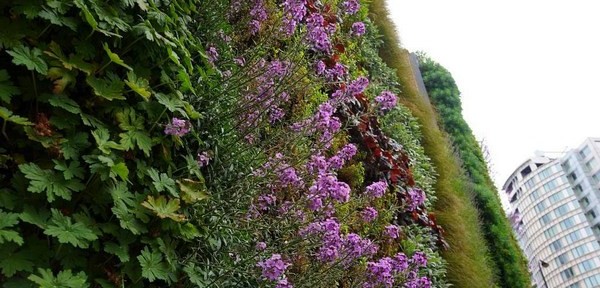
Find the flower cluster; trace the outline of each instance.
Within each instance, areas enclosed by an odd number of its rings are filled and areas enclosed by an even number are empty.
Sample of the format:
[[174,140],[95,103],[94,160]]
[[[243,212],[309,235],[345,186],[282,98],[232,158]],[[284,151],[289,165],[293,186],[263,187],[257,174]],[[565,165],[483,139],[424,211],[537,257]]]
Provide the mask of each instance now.
[[253,3],[252,8],[250,11],[250,15],[252,19],[249,24],[250,32],[253,35],[257,34],[260,30],[264,21],[267,20],[268,16],[263,0],[254,0]]
[[361,213],[361,215],[362,219],[366,222],[370,222],[377,218],[378,214],[377,210],[372,207],[366,207]]
[[408,208],[407,210],[411,211],[415,211],[418,207],[424,204],[425,200],[425,193],[421,189],[415,188],[410,188],[408,192],[409,203],[408,204]]
[[387,190],[388,186],[387,182],[383,181],[377,181],[379,182],[375,182],[370,185],[366,187],[366,194],[371,197],[375,198],[379,198],[383,196]]
[[190,124],[188,121],[173,117],[171,122],[165,126],[164,133],[167,135],[184,136],[185,134],[189,133],[190,129],[191,129]]
[[397,96],[393,93],[389,91],[383,91],[380,95],[375,98],[375,101],[379,104],[382,111],[386,111],[391,109],[396,106],[397,102]]
[[280,254],[273,254],[270,258],[264,261],[258,262],[258,266],[262,268],[262,275],[265,279],[275,281],[284,275],[285,271],[291,264],[284,261]]
[[307,12],[306,7],[306,0],[285,0],[283,4],[284,12],[284,16],[282,25],[281,30],[288,36],[292,35],[296,30],[297,25],[303,20]]
[[360,5],[358,0],[349,0],[344,2],[343,1],[343,6],[347,14],[354,14],[359,11]]
[[352,35],[356,36],[360,36],[364,35],[366,31],[365,24],[362,22],[356,22],[354,23],[353,23],[351,28],[352,30]]
[[[394,287],[396,276],[400,274],[403,274],[407,280],[404,287],[419,288],[429,288],[431,284],[430,280],[426,277],[417,277],[417,272],[420,267],[424,267],[424,265],[414,265],[415,261],[415,256],[410,260],[402,253],[398,253],[393,258],[387,257],[382,258],[375,262],[367,262],[367,277],[368,281],[363,284],[363,288],[386,287]],[[422,257],[423,253],[418,252],[414,255],[420,254],[418,257]]]

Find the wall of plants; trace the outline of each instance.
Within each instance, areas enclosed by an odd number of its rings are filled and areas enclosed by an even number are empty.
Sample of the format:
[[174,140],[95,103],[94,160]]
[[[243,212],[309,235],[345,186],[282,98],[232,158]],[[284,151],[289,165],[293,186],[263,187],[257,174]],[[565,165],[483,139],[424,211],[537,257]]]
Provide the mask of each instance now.
[[[359,1],[268,0],[232,1],[175,0],[67,1],[8,0],[0,3],[0,203],[0,272],[0,284],[7,287],[446,287],[446,263],[439,255],[447,247],[442,230],[429,210],[437,199],[432,188],[435,174],[419,143],[419,126],[406,108],[397,104],[398,83],[376,53],[380,41],[375,26],[367,19],[368,7]],[[391,117],[407,126],[391,133],[382,119]]]

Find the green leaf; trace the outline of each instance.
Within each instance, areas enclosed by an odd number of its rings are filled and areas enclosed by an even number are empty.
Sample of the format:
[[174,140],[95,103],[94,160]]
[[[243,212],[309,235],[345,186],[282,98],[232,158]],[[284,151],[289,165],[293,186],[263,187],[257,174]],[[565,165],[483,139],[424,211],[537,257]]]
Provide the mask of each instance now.
[[53,162],[55,163],[55,169],[63,172],[63,175],[66,180],[70,180],[74,178],[75,177],[81,179],[85,178],[84,177],[84,170],[80,165],[79,161],[72,161],[67,165],[65,161],[59,160],[55,160],[54,158]]
[[56,12],[46,7],[42,10],[42,11],[38,13],[38,16],[51,22],[52,24],[60,26],[65,26],[69,28],[75,32],[77,31],[77,23],[73,18],[64,16],[65,15],[57,15]]
[[83,149],[87,148],[90,144],[88,141],[88,134],[83,132],[78,132],[80,133],[73,134],[66,138],[64,142],[61,143],[61,146],[64,158],[68,160],[71,159],[77,159]]
[[147,172],[153,181],[154,186],[158,192],[168,191],[169,193],[175,197],[179,197],[178,193],[177,192],[175,184],[176,184],[174,180],[169,177],[166,173],[161,173],[160,176],[158,172],[156,169],[152,168],[147,171]]
[[192,240],[202,235],[200,233],[198,230],[193,224],[188,222],[184,224],[180,224],[179,229],[180,235],[184,238],[188,240]]
[[52,203],[58,197],[68,200],[71,199],[72,192],[82,191],[85,187],[80,180],[76,179],[66,180],[62,175],[58,175],[50,170],[44,170],[35,164],[34,163],[20,164],[19,169],[30,182],[27,190],[34,193],[46,192],[47,200]]
[[73,275],[71,270],[65,270],[58,273],[56,277],[55,277],[50,269],[46,269],[38,268],[39,276],[33,274],[28,277],[29,280],[39,285],[40,288],[82,288],[89,287],[89,284],[87,282],[87,276],[84,272],[80,272],[74,275]]
[[48,100],[48,101],[52,106],[61,108],[65,110],[74,114],[78,114],[82,112],[79,105],[73,100],[64,95],[52,95]]
[[129,150],[134,149],[136,145],[149,157],[152,145],[152,140],[145,129],[144,124],[144,117],[138,117],[133,109],[129,109],[118,113],[117,112],[116,117],[119,123],[120,128],[126,131],[125,133],[120,133],[121,140],[120,142],[123,148]]
[[161,253],[150,251],[147,246],[141,252],[141,254],[137,258],[142,268],[142,276],[147,279],[151,282],[154,282],[156,279],[165,280],[169,279],[169,270],[167,264],[163,262],[163,257]]
[[19,214],[15,213],[6,213],[0,210],[0,244],[4,244],[6,242],[13,242],[21,246],[24,242],[20,234],[17,231],[6,229],[14,226],[18,224],[19,220]]
[[[128,181],[129,170],[124,162],[123,162],[116,164],[111,167],[111,175],[113,174],[120,177],[123,181]],[[111,176],[111,177],[115,178],[112,176]]]
[[63,215],[59,210],[53,208],[50,223],[44,231],[44,234],[56,237],[60,243],[66,244],[67,243],[80,248],[87,248],[90,242],[98,239],[98,236],[89,228],[80,222],[73,223],[71,218]]
[[77,69],[84,72],[88,75],[92,74],[95,68],[93,64],[88,63],[83,60],[83,56],[79,54],[85,54],[83,53],[79,53],[74,55],[72,54],[67,58],[62,51],[59,45],[55,42],[51,42],[48,46],[49,51],[44,51],[45,54],[60,61],[64,67],[69,70]]
[[23,211],[19,216],[23,222],[35,225],[40,228],[45,229],[48,227],[47,223],[50,216],[50,212],[45,209],[35,208],[29,205],[26,205],[23,210]]
[[6,103],[10,103],[11,97],[20,93],[20,90],[15,86],[13,84],[10,80],[10,76],[6,70],[0,70],[0,100],[1,100]]
[[99,149],[105,154],[110,154],[111,150],[109,149],[123,150],[123,147],[115,142],[108,139],[110,139],[110,135],[108,130],[104,128],[101,128],[91,132],[98,145],[98,149]]
[[11,55],[13,58],[12,62],[17,65],[24,65],[29,70],[34,70],[41,74],[46,74],[48,70],[48,67],[44,60],[41,58],[42,52],[39,48],[33,48],[33,50],[23,45],[19,45],[12,50],[7,50],[7,53]]
[[69,85],[74,85],[75,83],[76,74],[73,72],[63,68],[53,67],[48,70],[47,77],[52,80],[54,85],[52,91],[55,94],[59,94],[63,92]]
[[203,178],[201,181],[194,181],[190,179],[183,179],[181,180],[176,180],[182,193],[181,197],[186,204],[192,204],[198,201],[203,200],[208,198],[206,185]]
[[129,255],[129,249],[127,245],[123,245],[117,244],[113,242],[108,242],[105,244],[104,251],[106,252],[117,256],[122,263],[128,262],[130,258]]
[[4,119],[5,121],[14,123],[18,125],[25,126],[32,126],[33,124],[27,118],[16,115],[13,115],[13,112],[4,107],[0,106],[0,118]]
[[111,61],[112,62],[119,65],[124,67],[131,71],[132,70],[133,70],[130,66],[126,65],[124,61],[120,58],[118,54],[112,52],[108,46],[108,44],[104,43],[103,46],[104,49],[108,55]]
[[124,182],[119,182],[110,188],[109,192],[114,202],[114,206],[111,210],[117,217],[120,221],[120,226],[132,232],[133,234],[138,235],[147,231],[146,226],[137,219],[147,218],[147,216],[140,213],[134,214],[136,213],[135,208],[140,207],[139,211],[143,211],[142,207],[138,205],[139,202],[138,197],[128,190],[127,184]]
[[177,222],[181,222],[186,220],[185,216],[180,214],[175,213],[180,209],[180,203],[179,199],[173,199],[169,200],[164,196],[162,195],[155,199],[153,196],[148,196],[147,200],[141,204],[143,206],[155,213],[160,219],[169,218]]
[[3,257],[0,258],[0,269],[5,276],[9,278],[13,276],[18,272],[22,271],[31,272],[33,271],[34,263],[32,258],[36,257],[36,255],[32,255],[26,251],[22,251],[16,252],[15,246],[11,247],[6,245],[0,248],[0,253]]
[[107,73],[108,78],[98,78],[91,76],[86,77],[86,82],[92,87],[95,94],[110,101],[117,99],[118,100],[123,100],[127,99],[123,95],[123,91],[125,84],[113,73]]
[[138,78],[134,72],[130,70],[127,74],[127,76],[128,80],[125,80],[125,82],[132,90],[138,94],[143,97],[144,100],[149,100],[151,93],[149,90],[150,89],[148,80],[147,80],[143,78]]

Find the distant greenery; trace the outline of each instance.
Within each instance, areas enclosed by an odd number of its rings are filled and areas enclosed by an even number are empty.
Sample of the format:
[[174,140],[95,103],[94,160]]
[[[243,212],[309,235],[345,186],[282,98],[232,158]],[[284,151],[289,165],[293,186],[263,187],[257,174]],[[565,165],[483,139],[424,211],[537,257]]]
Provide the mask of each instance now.
[[487,241],[493,260],[498,268],[498,278],[500,287],[527,287],[530,282],[526,262],[513,234],[508,221],[502,209],[496,188],[489,175],[487,166],[480,147],[469,126],[463,117],[459,90],[449,71],[425,55],[419,54],[420,68],[429,96],[440,116],[440,120],[444,128],[448,133],[461,158],[463,167],[466,171],[472,184],[475,199],[481,215]]
[[[392,22],[384,0],[374,0],[369,5],[369,16],[380,31],[383,42],[379,49],[379,54],[383,59],[386,65],[396,70],[401,90],[400,99],[403,105],[409,108],[421,127],[420,142],[429,158],[437,175],[437,179],[434,185],[435,194],[438,199],[434,207],[438,222],[446,230],[445,238],[451,248],[441,254],[448,263],[448,282],[458,287],[494,287],[496,282],[494,272],[496,268],[488,257],[489,253],[487,247],[479,221],[478,212],[471,200],[469,190],[470,186],[453,152],[452,145],[447,141],[447,136],[438,126],[435,113],[430,105],[419,93],[409,62],[409,53],[399,46],[399,40]],[[391,113],[386,120],[388,124],[387,129],[393,137],[403,138],[401,131],[407,129],[405,122],[398,122]]]

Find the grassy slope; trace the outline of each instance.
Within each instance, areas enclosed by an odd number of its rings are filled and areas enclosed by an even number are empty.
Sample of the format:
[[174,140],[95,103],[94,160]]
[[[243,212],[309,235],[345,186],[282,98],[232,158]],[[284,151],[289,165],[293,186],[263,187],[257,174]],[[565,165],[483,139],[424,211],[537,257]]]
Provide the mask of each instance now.
[[435,208],[439,223],[446,229],[446,238],[451,248],[443,253],[443,257],[448,261],[448,281],[458,287],[493,287],[495,282],[493,268],[487,257],[488,253],[479,222],[477,210],[473,204],[467,191],[469,188],[458,162],[452,151],[446,136],[437,125],[435,113],[430,105],[420,96],[410,69],[408,52],[399,47],[396,32],[386,9],[384,0],[374,0],[370,5],[370,15],[384,36],[385,43],[379,53],[389,66],[396,69],[403,91],[401,95],[401,100],[419,120],[423,128],[423,144],[427,153],[432,160],[437,170],[438,180],[435,186],[438,198]]

